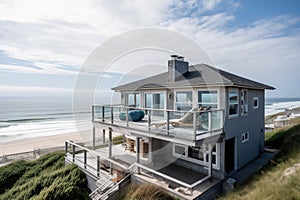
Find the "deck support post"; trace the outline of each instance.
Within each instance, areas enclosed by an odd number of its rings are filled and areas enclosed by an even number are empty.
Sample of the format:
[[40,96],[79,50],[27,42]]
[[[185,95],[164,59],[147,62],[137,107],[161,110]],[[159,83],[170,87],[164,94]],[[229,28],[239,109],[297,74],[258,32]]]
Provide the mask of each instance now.
[[93,143],[92,146],[94,151],[95,149],[95,145],[96,141],[94,140],[96,140],[95,136],[95,132],[96,132],[94,125],[92,130],[93,134]]
[[208,174],[210,177],[212,182],[212,145],[210,142],[208,145],[209,151],[209,153],[208,166],[209,164],[208,169]]
[[[140,138],[138,137],[136,137],[136,161],[139,165],[140,161]],[[140,174],[140,169],[138,166],[137,169],[138,174]]]
[[84,169],[88,168],[87,167],[87,152],[88,151],[84,150]]
[[103,144],[105,144],[105,129],[103,129],[102,136]]
[[97,175],[99,178],[100,174],[100,157],[101,156],[97,155]]
[[[109,158],[112,158],[112,142],[113,144],[112,139],[112,130],[109,126],[109,156],[108,154]],[[113,166],[111,162],[110,163],[110,173],[112,176],[113,172],[113,168],[112,170]]]
[[73,160],[72,158],[74,164],[75,162],[75,145],[72,145],[72,156]]
[[65,144],[65,152],[67,155],[68,151],[68,141],[66,141]]
[[148,138],[148,158],[151,163],[153,160],[152,155],[153,157],[152,150],[152,138]]

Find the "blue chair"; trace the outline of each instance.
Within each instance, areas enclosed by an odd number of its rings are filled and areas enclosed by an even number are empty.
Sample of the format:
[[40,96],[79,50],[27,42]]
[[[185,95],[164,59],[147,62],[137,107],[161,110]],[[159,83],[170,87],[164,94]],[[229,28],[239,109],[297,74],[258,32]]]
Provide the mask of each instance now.
[[[141,110],[132,110],[128,111],[128,120],[131,121],[136,122],[141,121],[144,117],[145,115],[143,111]],[[125,121],[126,119],[126,112],[120,112],[119,116],[120,120]]]

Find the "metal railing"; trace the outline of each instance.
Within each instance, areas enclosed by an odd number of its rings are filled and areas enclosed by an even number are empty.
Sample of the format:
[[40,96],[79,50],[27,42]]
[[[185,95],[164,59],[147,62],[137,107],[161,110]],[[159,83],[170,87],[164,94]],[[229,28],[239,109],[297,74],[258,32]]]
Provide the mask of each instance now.
[[[200,136],[206,134],[210,134],[207,136],[218,134],[223,130],[224,122],[224,110],[211,109],[200,111],[183,111],[175,110],[157,109],[137,107],[127,107],[120,105],[92,105],[92,121],[112,126],[116,126],[148,132],[156,134],[161,134],[175,136],[178,138],[189,139],[194,141],[199,140]],[[134,110],[139,111],[145,116],[141,119],[136,119],[136,112],[134,115]]]
[[[105,176],[110,176],[109,181],[113,178],[115,178],[112,173],[112,169],[110,173],[104,172],[103,173],[100,167],[100,156],[94,151],[88,149],[75,143],[70,141],[66,141],[66,154],[67,152],[66,158],[68,161],[78,165],[78,166],[91,173],[92,173],[98,177]],[[123,169],[124,171],[123,179],[122,180],[128,176],[128,175],[129,174],[125,175],[125,172],[130,174],[135,173],[139,173],[142,171],[148,172],[154,174],[159,177],[160,177],[164,180],[173,182],[190,190],[192,195],[192,193],[194,188],[198,186],[200,184],[207,180],[212,176],[209,174],[203,178],[192,184],[189,184],[177,179],[165,174],[138,163],[134,163],[132,164],[128,167],[121,164],[107,157],[101,157],[102,161],[106,161],[109,162],[109,166],[113,169],[113,166],[117,166]],[[85,156],[89,153],[94,156],[92,159],[97,159],[96,166],[89,166],[94,168],[93,172],[87,168],[87,159],[89,158]],[[81,162],[77,159],[75,154],[82,154],[83,152],[84,158],[84,166],[86,166],[86,167],[82,167],[82,160]],[[69,154],[71,149],[72,159],[69,157],[68,152]],[[108,190],[110,191],[113,189],[111,188]],[[73,148],[77,148],[77,152],[76,149]],[[112,186],[115,187],[117,186]]]

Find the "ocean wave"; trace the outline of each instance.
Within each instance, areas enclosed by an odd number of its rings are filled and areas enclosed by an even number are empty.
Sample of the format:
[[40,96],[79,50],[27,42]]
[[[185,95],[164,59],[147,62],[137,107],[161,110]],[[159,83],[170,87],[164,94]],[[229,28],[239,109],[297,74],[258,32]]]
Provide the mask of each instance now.
[[266,105],[265,108],[265,112],[266,116],[279,113],[285,111],[285,109],[294,109],[300,107],[300,101],[293,101],[289,102],[280,102],[274,103],[270,105]]
[[75,132],[83,130],[87,130],[91,128],[92,126],[91,122],[89,121],[82,121],[76,122],[73,120],[70,120],[66,121],[56,121],[36,122],[20,124],[15,125],[3,128],[0,128],[0,142],[9,141],[19,139],[36,137],[62,134]]

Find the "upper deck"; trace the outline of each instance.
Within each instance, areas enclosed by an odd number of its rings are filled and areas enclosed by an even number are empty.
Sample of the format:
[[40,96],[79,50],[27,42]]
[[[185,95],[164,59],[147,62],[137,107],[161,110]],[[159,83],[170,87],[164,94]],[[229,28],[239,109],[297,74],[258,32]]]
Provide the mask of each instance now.
[[[115,132],[119,131],[124,133],[162,139],[179,143],[194,145],[198,143],[202,143],[204,139],[214,138],[215,136],[219,136],[223,133],[224,121],[224,110],[202,109],[204,110],[195,109],[188,111],[184,111],[161,109],[127,107],[120,105],[93,105],[92,110],[92,119],[94,127],[105,128],[112,128]],[[137,116],[139,114],[145,116],[139,120]]]

